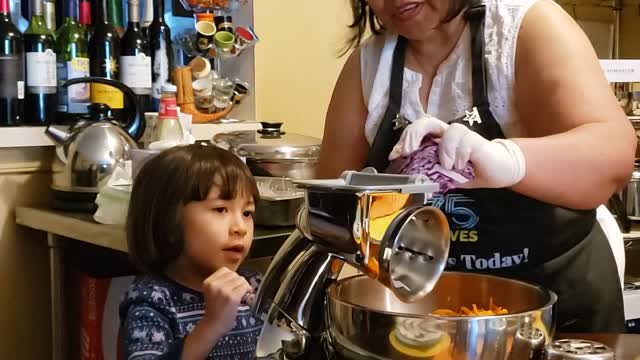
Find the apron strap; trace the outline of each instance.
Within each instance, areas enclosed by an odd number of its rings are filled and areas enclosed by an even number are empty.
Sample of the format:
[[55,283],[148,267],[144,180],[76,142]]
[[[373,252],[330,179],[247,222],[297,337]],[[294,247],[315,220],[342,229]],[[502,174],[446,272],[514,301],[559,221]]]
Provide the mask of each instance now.
[[392,149],[398,141],[403,130],[402,128],[395,128],[394,122],[400,115],[402,101],[404,70],[406,47],[407,43],[406,38],[399,36],[394,50],[391,71],[388,106],[380,124],[368,155],[367,166],[373,167],[379,172],[384,172],[389,165],[388,156]]
[[485,53],[485,25],[486,5],[481,1],[474,1],[467,10],[464,15],[470,27],[471,39],[472,79],[472,96],[473,106],[477,111],[468,112],[460,118],[450,121],[450,123],[459,123],[478,133],[489,140],[505,137],[500,126],[491,111],[488,93],[488,88]]
[[487,85],[485,50],[485,40],[484,36],[486,8],[484,4],[478,2],[470,7],[465,13],[465,17],[469,23],[471,36],[472,79],[472,84],[473,106],[478,108],[489,107],[489,103]]

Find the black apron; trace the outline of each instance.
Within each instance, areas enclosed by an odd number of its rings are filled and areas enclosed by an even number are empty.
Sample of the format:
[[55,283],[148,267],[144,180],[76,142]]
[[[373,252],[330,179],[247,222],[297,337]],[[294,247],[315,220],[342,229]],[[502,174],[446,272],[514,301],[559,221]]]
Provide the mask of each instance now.
[[[443,195],[437,195],[428,203],[439,208],[446,214],[451,228],[451,244],[447,270],[478,272],[519,279],[539,284],[554,291],[559,297],[556,310],[558,317],[558,332],[623,332],[625,328],[621,286],[612,250],[596,218],[596,210],[575,210],[551,205],[525,196],[507,189],[479,189],[465,190],[455,189]],[[473,103],[481,122],[474,115],[473,109],[460,118],[450,122],[461,123],[489,140],[505,137],[491,111],[487,91],[484,49],[484,27],[485,5],[473,5],[465,14],[471,30],[472,80]],[[401,106],[406,38],[399,37],[394,51],[389,94],[389,104],[370,150],[368,164],[383,173],[388,165],[388,154],[399,139],[406,121],[399,115]]]

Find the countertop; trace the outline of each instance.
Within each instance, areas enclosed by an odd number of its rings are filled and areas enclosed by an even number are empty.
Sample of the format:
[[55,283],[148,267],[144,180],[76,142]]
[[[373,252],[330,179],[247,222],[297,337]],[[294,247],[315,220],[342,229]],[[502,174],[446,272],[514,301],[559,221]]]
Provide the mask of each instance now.
[[[32,228],[65,237],[123,252],[127,252],[127,247],[125,230],[123,225],[107,225],[98,223],[94,221],[91,214],[83,213],[64,212],[46,208],[16,207],[16,223]],[[254,241],[249,256],[254,257],[273,256],[294,228],[290,227],[282,227],[268,228],[256,226],[254,230]]]
[[640,335],[634,334],[619,334],[597,333],[593,333],[591,334],[557,334],[556,338],[561,339],[571,339],[569,338],[582,339],[596,341],[606,345],[614,349],[615,353],[615,360],[640,360]]

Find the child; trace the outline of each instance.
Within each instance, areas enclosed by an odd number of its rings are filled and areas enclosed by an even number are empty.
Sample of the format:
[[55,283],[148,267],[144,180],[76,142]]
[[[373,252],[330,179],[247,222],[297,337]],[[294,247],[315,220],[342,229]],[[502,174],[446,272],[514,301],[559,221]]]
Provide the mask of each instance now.
[[145,163],[135,178],[127,221],[127,236],[130,255],[134,262],[145,274],[135,279],[120,306],[120,315],[123,322],[124,342],[127,359],[253,359],[262,321],[252,317],[250,307],[242,301],[244,296],[255,292],[259,281],[256,276],[239,275],[235,272],[245,258],[251,246],[253,234],[253,215],[258,197],[258,189],[252,176],[242,161],[229,152],[216,147],[197,144],[172,148],[157,155]]

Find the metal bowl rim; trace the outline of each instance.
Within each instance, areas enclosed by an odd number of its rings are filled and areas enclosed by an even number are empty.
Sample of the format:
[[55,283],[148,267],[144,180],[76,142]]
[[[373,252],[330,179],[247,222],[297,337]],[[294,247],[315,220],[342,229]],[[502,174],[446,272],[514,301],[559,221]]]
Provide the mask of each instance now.
[[372,309],[340,299],[335,296],[336,290],[346,282],[358,278],[367,278],[368,276],[363,274],[346,277],[331,284],[328,290],[328,299],[329,303],[338,303],[352,307],[357,309],[386,315],[410,318],[421,318],[419,319],[430,318],[436,320],[450,321],[479,320],[485,320],[504,319],[526,315],[531,315],[548,309],[553,307],[557,301],[557,295],[553,291],[538,285],[518,280],[491,275],[470,273],[455,271],[446,271],[442,273],[469,275],[479,275],[487,277],[497,278],[501,280],[507,280],[535,288],[549,295],[549,300],[546,304],[537,309],[521,312],[511,313],[503,315],[479,316],[473,316],[469,317],[457,316],[422,315],[399,313]]

